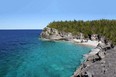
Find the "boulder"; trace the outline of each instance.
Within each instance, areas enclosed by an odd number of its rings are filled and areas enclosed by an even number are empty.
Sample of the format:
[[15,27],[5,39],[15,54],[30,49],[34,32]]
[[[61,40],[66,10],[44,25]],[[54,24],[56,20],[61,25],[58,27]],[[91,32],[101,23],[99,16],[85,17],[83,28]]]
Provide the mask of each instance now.
[[101,36],[100,41],[105,44],[107,44],[108,41],[105,36]]
[[92,34],[91,36],[91,40],[95,41],[98,40],[98,34]]
[[104,58],[106,54],[105,51],[100,51],[98,54],[98,55],[100,58]]
[[97,55],[90,55],[92,56],[88,56],[87,61],[89,61],[94,62],[100,60],[100,57]]

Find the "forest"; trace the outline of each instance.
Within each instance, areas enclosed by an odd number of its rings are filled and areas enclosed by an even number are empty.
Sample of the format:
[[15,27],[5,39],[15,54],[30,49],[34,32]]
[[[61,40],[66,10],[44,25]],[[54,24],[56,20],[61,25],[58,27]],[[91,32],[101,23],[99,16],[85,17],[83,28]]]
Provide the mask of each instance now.
[[80,32],[84,34],[85,37],[88,37],[88,35],[93,34],[98,34],[102,36],[104,36],[109,40],[111,40],[116,46],[116,20],[112,20],[102,19],[100,20],[96,20],[86,21],[80,20],[76,21],[78,20],[68,21],[54,21],[49,24],[48,23],[48,27],[58,29],[60,31],[70,32],[74,35],[76,35],[80,33]]

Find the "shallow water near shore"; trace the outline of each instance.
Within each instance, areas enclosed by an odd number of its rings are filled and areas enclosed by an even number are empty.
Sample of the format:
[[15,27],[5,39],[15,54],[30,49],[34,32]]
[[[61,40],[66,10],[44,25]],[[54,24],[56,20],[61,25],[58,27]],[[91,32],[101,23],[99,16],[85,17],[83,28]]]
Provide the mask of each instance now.
[[1,30],[0,33],[0,77],[69,77],[73,74],[76,69],[80,64],[83,58],[83,54],[85,54],[89,52],[91,48],[92,47],[88,47],[75,44],[66,42],[59,42],[43,41],[39,39],[38,40],[39,35],[41,32],[41,30],[17,30],[19,31],[13,30]]

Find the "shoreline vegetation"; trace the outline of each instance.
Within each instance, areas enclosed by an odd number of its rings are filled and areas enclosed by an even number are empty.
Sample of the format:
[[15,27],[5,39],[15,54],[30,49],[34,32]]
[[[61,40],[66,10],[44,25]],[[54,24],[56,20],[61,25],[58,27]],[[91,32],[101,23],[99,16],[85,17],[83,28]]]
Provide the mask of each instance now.
[[[85,59],[86,59],[74,73],[74,75],[72,77],[104,77],[108,77],[110,76],[106,76],[108,75],[103,72],[107,70],[105,69],[107,68],[103,67],[99,68],[101,65],[95,64],[102,61],[106,62],[105,61],[107,60],[104,60],[107,55],[108,51],[114,49],[115,44],[116,46],[116,38],[114,38],[116,35],[116,20],[102,20],[86,21],[79,21],[73,20],[75,21],[64,21],[53,22],[49,24],[46,28],[44,28],[43,32],[41,34],[41,38],[51,41],[57,41],[62,40],[71,42],[76,43],[82,45],[92,46],[95,48],[91,50],[90,53],[84,55]],[[108,64],[102,63],[105,66]],[[100,70],[103,69],[105,70]],[[97,72],[100,71],[102,72]],[[114,51],[116,50],[112,50]],[[98,67],[99,69],[97,69]],[[113,77],[112,75],[111,77]],[[91,68],[93,69],[90,69]],[[96,69],[98,70],[95,70]]]
[[59,31],[69,32],[73,34],[73,35],[77,35],[77,36],[81,33],[83,33],[84,37],[87,38],[91,37],[92,34],[96,34],[100,35],[97,37],[103,36],[108,40],[112,41],[113,44],[116,44],[116,38],[114,38],[116,35],[116,20],[112,20],[103,19],[99,20],[85,21],[81,20],[77,21],[76,20],[72,21],[54,21],[51,23],[47,25],[47,27],[52,28],[54,28],[58,30]]

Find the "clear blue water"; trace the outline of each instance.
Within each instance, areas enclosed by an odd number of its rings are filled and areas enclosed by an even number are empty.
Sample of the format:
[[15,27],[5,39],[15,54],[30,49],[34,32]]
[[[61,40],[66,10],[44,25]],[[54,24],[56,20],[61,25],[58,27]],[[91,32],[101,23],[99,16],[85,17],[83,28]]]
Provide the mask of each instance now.
[[80,64],[83,57],[82,55],[88,53],[91,48],[83,46],[77,45],[71,43],[63,42],[57,42],[43,41],[39,39],[39,35],[41,32],[41,30],[17,30],[19,31],[11,30],[13,31],[7,30],[1,30],[0,33],[0,77],[70,77],[76,69]]

